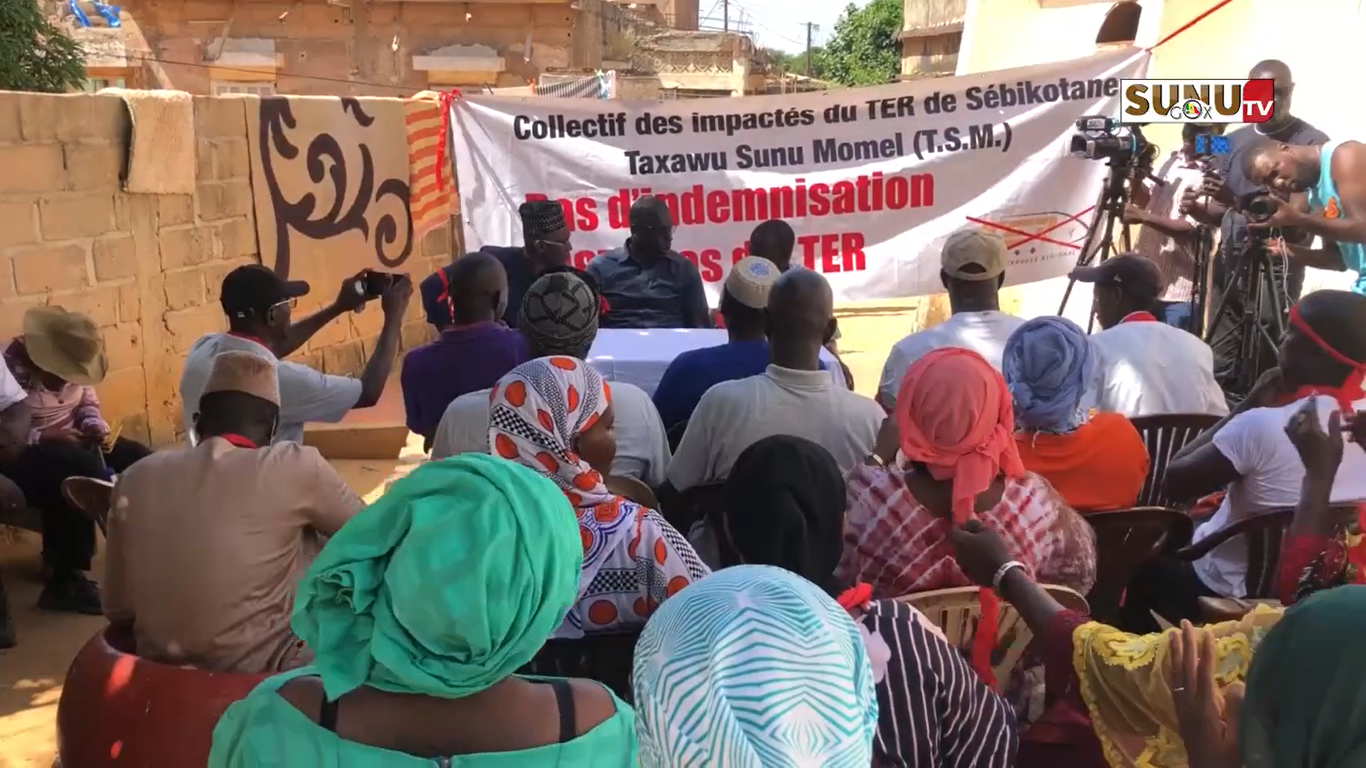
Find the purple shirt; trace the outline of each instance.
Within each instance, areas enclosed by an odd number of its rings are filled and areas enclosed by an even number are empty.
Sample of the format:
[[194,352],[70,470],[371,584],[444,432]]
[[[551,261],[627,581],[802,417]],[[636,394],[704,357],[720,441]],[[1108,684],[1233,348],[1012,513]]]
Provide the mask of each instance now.
[[412,432],[422,435],[429,445],[448,405],[459,396],[492,387],[505,373],[530,358],[526,343],[520,333],[491,322],[485,322],[443,330],[436,341],[412,350],[404,358],[401,375],[401,385],[405,405],[407,426]]

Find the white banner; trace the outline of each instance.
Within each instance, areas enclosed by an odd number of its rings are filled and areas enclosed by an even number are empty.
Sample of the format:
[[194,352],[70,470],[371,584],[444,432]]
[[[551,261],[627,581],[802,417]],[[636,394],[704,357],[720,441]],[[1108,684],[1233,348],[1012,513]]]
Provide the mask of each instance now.
[[816,93],[660,102],[470,96],[454,101],[452,120],[461,129],[453,144],[468,248],[522,244],[517,206],[526,199],[559,199],[570,219],[575,266],[582,267],[593,255],[621,246],[629,235],[629,204],[643,193],[659,196],[671,207],[677,226],[672,247],[698,265],[714,304],[726,270],[747,252],[747,239],[755,226],[770,217],[787,220],[798,234],[793,260],[828,276],[838,300],[905,297],[941,292],[938,254],[946,236],[964,227],[987,227],[1004,235],[1012,253],[1007,283],[1022,284],[1065,275],[1075,263],[1105,171],[1103,163],[1069,156],[1068,147],[1078,117],[1118,114],[1119,80],[1144,76],[1148,56],[1126,49],[1074,61],[960,77]]

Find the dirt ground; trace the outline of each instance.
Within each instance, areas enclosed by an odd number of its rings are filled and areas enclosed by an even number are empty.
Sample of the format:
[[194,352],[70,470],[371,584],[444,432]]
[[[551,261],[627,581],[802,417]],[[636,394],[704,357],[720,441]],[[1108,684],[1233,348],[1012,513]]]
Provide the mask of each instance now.
[[[57,705],[66,668],[78,650],[104,623],[102,618],[45,613],[35,609],[42,582],[39,567],[40,542],[36,534],[0,531],[0,566],[19,633],[19,645],[0,652],[0,768],[49,768],[55,764],[55,722]],[[858,392],[873,396],[889,347],[917,325],[916,300],[894,304],[856,305],[840,310],[841,356],[853,372]],[[355,491],[371,499],[380,494],[387,480],[411,470],[420,459],[420,440],[410,442],[398,461],[349,460],[332,462]],[[104,565],[98,558],[92,576],[98,579]]]

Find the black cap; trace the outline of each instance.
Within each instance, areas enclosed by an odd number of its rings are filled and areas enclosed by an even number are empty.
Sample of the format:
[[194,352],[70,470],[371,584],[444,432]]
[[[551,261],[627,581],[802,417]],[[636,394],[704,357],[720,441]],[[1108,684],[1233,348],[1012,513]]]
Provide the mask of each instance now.
[[453,266],[448,264],[422,280],[419,286],[422,303],[428,323],[438,327],[443,327],[454,322],[453,311],[449,289],[452,277]]
[[310,292],[309,283],[302,281],[289,281],[282,278],[272,270],[262,265],[245,265],[235,269],[224,278],[220,292],[220,301],[224,311],[230,318],[240,318],[266,310],[280,302],[301,297]]
[[1113,257],[1102,262],[1097,266],[1076,268],[1069,273],[1069,277],[1078,282],[1119,287],[1125,295],[1140,299],[1155,300],[1163,291],[1163,279],[1161,269],[1149,259],[1136,255],[1126,254]]

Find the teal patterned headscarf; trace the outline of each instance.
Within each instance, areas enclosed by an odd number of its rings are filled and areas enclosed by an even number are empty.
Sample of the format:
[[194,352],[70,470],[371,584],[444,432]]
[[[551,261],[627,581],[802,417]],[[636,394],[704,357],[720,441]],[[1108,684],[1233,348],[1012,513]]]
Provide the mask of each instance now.
[[582,553],[576,514],[557,485],[529,468],[484,454],[464,455],[422,465],[346,524],[326,545],[299,586],[291,628],[312,649],[327,697],[333,700],[363,684],[391,692],[458,698],[489,688],[529,662],[566,615],[577,596]]
[[861,635],[846,611],[814,584],[777,567],[745,565],[718,571],[667,600],[646,625],[635,651],[633,681],[641,764],[658,768],[677,766],[726,766],[730,768],[780,768],[810,766],[825,768],[868,768],[879,714],[871,669]]

